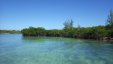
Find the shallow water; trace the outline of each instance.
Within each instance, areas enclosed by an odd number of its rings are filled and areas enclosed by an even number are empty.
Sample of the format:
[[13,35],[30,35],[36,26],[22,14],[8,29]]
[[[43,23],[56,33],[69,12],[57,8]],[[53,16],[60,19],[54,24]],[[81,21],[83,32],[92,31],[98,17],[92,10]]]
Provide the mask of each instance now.
[[101,41],[90,40],[74,39],[69,38],[53,37],[22,37],[22,35],[20,34],[0,34],[0,64],[113,64],[113,42]]

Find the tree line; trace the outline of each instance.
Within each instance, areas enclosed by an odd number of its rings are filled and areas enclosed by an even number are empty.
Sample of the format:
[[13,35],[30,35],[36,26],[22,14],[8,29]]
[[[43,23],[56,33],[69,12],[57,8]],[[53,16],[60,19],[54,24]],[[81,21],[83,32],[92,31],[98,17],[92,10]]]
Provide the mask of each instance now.
[[26,28],[21,31],[24,37],[25,36],[43,36],[58,37],[63,37],[76,38],[91,39],[101,40],[104,39],[113,39],[113,13],[111,10],[108,16],[108,18],[106,23],[107,24],[103,26],[99,25],[101,26],[87,27],[83,27],[77,26],[79,27],[73,27],[73,20],[68,20],[63,23],[64,27],[62,30],[55,29],[51,30],[46,30],[46,29],[42,27],[37,27],[39,28],[32,27]]
[[17,30],[0,30],[0,34],[7,33],[13,34],[16,33],[21,33],[21,31]]

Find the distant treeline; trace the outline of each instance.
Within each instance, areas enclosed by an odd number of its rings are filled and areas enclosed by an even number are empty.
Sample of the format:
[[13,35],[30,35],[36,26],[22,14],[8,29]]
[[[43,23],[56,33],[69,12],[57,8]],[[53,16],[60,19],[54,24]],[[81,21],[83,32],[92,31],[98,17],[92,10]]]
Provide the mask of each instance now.
[[0,30],[0,34],[4,33],[8,33],[12,34],[17,33],[21,33],[21,31],[13,30]]
[[64,22],[64,28],[61,30],[56,29],[52,30],[47,30],[42,27],[37,27],[39,28],[32,27],[26,28],[21,31],[24,37],[25,36],[45,36],[58,37],[62,37],[77,38],[92,39],[98,39],[96,40],[107,39],[113,39],[113,13],[111,10],[109,15],[105,26],[101,26],[89,27],[83,27],[77,26],[79,27],[73,27],[73,20],[68,20]]

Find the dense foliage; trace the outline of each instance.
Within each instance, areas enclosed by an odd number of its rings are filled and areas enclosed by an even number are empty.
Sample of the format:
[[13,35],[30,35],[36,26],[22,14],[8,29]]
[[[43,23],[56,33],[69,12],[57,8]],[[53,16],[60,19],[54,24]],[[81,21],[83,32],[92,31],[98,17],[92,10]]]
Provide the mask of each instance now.
[[68,20],[65,22],[64,23],[64,28],[61,30],[53,29],[55,30],[47,30],[41,27],[36,28],[32,27],[26,28],[22,30],[23,35],[26,36],[47,36],[60,37],[64,37],[77,38],[92,39],[98,39],[98,40],[102,39],[106,39],[113,38],[113,12],[110,12],[109,16],[108,17],[106,26],[102,26],[88,27],[80,27],[80,26],[75,28],[74,26],[73,28],[73,20]]

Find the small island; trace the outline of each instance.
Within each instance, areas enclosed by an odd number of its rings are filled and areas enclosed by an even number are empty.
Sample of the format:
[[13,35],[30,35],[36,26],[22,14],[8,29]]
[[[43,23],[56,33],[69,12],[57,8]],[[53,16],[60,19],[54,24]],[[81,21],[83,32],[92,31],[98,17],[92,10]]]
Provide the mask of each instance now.
[[24,37],[25,36],[38,36],[36,37],[40,36],[55,37],[61,37],[76,38],[88,39],[103,40],[113,40],[113,14],[112,10],[111,10],[108,17],[107,22],[107,24],[103,26],[103,25],[96,26],[90,27],[79,27],[81,26],[75,27],[73,25],[73,20],[72,19],[68,20],[67,20],[63,23],[64,27],[62,30],[55,29],[51,30],[46,30],[46,29],[42,27],[37,27],[39,28],[32,27],[26,28],[21,31]]

